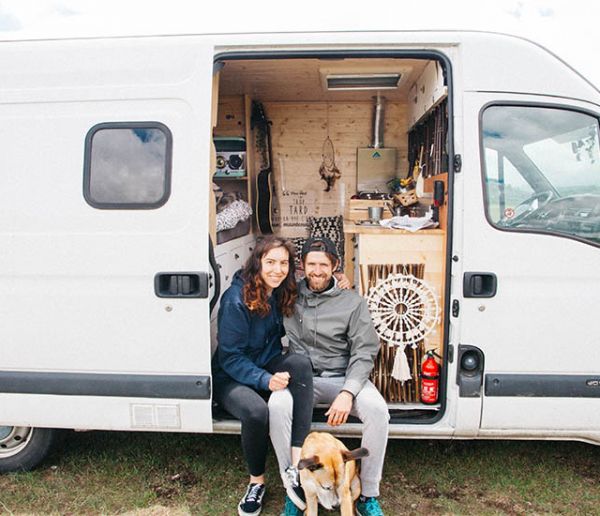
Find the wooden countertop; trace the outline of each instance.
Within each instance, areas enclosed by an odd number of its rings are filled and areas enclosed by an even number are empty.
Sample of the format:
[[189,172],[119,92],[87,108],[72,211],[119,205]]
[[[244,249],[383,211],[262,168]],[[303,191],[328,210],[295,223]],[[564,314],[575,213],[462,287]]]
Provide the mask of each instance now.
[[434,229],[424,229],[413,232],[402,229],[394,229],[388,228],[378,225],[364,224],[366,225],[358,224],[352,221],[344,221],[343,229],[344,233],[359,234],[387,235],[396,234],[419,235],[443,235],[444,231],[438,228]]

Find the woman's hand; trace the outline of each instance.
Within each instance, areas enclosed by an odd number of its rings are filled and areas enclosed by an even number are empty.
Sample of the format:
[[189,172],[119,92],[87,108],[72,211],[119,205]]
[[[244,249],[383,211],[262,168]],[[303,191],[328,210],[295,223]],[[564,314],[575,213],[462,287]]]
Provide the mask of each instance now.
[[337,286],[342,289],[350,289],[351,285],[349,280],[344,273],[340,272],[335,272],[334,275],[337,281]]
[[290,376],[288,372],[276,372],[271,378],[268,386],[270,391],[272,392],[284,389],[288,386],[289,382]]

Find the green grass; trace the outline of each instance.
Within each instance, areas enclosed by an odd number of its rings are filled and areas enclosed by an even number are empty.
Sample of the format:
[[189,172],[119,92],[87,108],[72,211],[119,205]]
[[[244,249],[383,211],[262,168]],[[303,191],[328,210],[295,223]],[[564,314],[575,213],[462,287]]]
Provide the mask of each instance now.
[[[190,514],[213,515],[236,514],[236,505],[248,481],[238,436],[159,434],[112,432],[90,432],[86,433],[70,433],[61,452],[54,455],[34,472],[0,476],[0,513],[104,514],[129,513],[139,515]],[[550,442],[471,441],[467,442],[396,440],[389,442],[381,499],[386,514],[600,514],[600,448],[581,443]],[[270,453],[268,467],[268,491],[264,515],[278,515],[285,494],[277,478],[274,456]],[[358,440],[348,440],[349,447],[358,446]]]

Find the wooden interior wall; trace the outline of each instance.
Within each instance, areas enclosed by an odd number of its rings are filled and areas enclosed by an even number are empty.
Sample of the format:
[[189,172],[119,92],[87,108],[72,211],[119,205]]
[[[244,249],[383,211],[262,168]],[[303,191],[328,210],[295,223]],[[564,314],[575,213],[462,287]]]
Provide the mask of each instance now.
[[[272,122],[272,151],[276,199],[274,204],[278,207],[274,222],[278,227],[278,232],[287,237],[303,236],[306,232],[305,228],[307,216],[330,216],[343,214],[350,196],[356,193],[356,150],[371,145],[373,101],[360,102],[312,103],[268,102],[264,105],[267,116]],[[402,171],[408,167],[407,156],[407,104],[388,102],[385,106],[385,117],[384,146],[398,148],[397,170]],[[330,138],[334,144],[336,165],[341,172],[341,177],[330,192],[325,192],[326,184],[320,177],[319,170],[322,160],[323,144],[327,136],[328,124]]]
[[245,137],[245,127],[244,96],[223,96],[219,98],[219,103],[217,119],[217,125],[214,131],[215,136]]

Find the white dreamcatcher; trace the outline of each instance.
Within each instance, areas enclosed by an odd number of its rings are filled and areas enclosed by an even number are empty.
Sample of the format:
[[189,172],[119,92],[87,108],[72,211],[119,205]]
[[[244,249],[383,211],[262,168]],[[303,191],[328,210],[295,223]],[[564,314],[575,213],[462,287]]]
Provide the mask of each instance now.
[[369,290],[367,302],[375,328],[381,340],[390,345],[398,347],[394,361],[391,376],[400,382],[404,382],[411,379],[410,368],[404,350],[408,344],[414,348],[435,328],[439,321],[440,312],[436,294],[431,286],[424,281],[412,275],[394,274],[382,280]]

